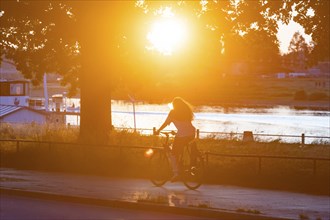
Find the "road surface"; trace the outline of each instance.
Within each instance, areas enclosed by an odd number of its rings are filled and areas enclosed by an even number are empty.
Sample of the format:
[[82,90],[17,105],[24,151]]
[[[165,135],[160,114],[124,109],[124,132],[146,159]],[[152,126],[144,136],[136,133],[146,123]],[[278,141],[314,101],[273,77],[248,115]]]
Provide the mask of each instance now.
[[0,200],[0,220],[34,220],[38,219],[41,220],[50,219],[54,220],[58,219],[65,220],[104,220],[134,220],[154,220],[158,219],[189,220],[194,220],[211,219],[203,217],[202,218],[191,216],[178,215],[165,213],[148,211],[143,211],[102,206],[86,204],[41,199],[19,196],[5,195],[1,195]]
[[173,208],[198,209],[198,212],[203,211],[214,211],[222,213],[230,212],[236,214],[259,212],[258,216],[267,216],[276,218],[291,219],[301,219],[301,216],[307,216],[311,219],[330,219],[330,196],[312,195],[272,190],[266,190],[232,186],[216,185],[210,185],[204,184],[197,190],[188,190],[181,182],[164,184],[164,187],[156,187],[152,185],[150,181],[143,179],[131,179],[107,177],[78,175],[74,174],[57,173],[0,168],[0,189],[24,191],[58,195],[63,195],[84,198],[111,201],[117,201],[124,202],[128,204],[139,205],[145,201],[149,202],[161,200],[162,204],[154,204]]

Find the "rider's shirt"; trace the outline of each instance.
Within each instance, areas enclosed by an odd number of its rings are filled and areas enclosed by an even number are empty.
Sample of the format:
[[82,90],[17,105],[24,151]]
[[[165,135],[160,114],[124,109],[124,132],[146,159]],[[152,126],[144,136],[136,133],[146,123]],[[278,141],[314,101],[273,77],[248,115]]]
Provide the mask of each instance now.
[[165,122],[168,126],[171,123],[173,123],[177,129],[177,132],[176,137],[184,137],[195,136],[195,128],[190,120],[185,120],[183,121],[175,119],[174,115],[173,117],[173,112],[171,111],[168,116]]

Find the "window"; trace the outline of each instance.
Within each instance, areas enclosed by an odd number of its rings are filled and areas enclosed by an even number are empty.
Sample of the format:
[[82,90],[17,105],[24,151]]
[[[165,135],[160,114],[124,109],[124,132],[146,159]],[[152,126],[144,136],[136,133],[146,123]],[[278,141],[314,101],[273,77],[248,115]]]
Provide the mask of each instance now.
[[5,82],[1,82],[0,91],[0,95],[3,96],[9,96],[10,94],[10,86],[9,86],[10,84]]
[[29,89],[28,84],[27,82],[17,81],[11,82],[13,81],[4,81],[0,82],[0,95],[3,96],[25,96],[29,94]]
[[24,84],[22,83],[17,83],[13,84],[10,84],[10,95],[24,95]]

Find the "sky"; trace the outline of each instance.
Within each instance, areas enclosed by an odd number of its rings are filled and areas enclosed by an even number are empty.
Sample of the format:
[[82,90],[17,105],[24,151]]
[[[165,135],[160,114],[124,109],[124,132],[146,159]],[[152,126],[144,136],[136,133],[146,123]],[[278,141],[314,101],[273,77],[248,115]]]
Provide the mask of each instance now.
[[[179,48],[182,43],[187,36],[185,28],[186,24],[181,18],[179,18],[172,12],[170,7],[166,7],[158,12],[161,17],[157,21],[156,19],[149,33],[148,32],[147,38],[151,44],[146,47],[150,50],[156,50],[160,52],[165,55],[172,55],[172,52]],[[304,28],[300,25],[292,20],[286,25],[278,21],[279,29],[277,37],[280,42],[280,51],[282,55],[288,52],[288,47],[293,36],[296,31],[300,32],[305,39],[307,43],[311,43],[311,36],[305,34]]]

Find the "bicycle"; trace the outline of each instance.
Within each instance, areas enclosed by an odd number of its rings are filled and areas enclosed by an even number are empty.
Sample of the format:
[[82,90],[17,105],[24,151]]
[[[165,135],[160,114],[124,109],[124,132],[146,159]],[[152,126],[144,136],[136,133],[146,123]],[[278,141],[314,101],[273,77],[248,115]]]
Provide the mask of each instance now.
[[[188,188],[194,190],[198,188],[202,185],[203,176],[204,172],[204,158],[202,154],[197,149],[196,140],[194,140],[186,145],[185,145],[182,153],[179,158],[179,174],[184,185]],[[146,153],[149,157],[150,179],[152,183],[156,186],[162,186],[168,181],[169,181],[172,173],[172,169],[170,165],[170,155],[171,151],[170,144],[170,135],[174,135],[173,132],[160,132],[160,134],[165,135],[165,140],[161,148],[157,148],[149,149]]]

